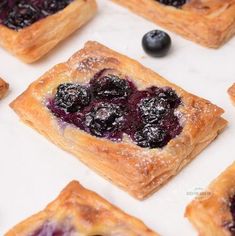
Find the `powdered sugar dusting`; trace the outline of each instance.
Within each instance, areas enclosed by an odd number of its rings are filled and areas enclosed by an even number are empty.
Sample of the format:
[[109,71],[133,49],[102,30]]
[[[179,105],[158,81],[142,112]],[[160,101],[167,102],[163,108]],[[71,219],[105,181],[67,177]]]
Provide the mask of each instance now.
[[[97,57],[87,57],[83,60],[78,63],[77,66],[77,70],[81,72],[86,72],[91,70],[97,66],[99,64],[101,64],[105,62],[105,58],[104,57],[100,57],[96,56]],[[81,57],[85,57],[86,56],[82,54]]]

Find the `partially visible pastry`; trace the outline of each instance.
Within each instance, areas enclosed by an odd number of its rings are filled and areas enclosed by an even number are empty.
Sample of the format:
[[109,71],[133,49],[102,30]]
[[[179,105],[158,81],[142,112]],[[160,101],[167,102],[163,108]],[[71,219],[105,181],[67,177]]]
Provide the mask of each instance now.
[[2,99],[6,94],[9,88],[9,84],[4,81],[4,80],[0,78],[0,99]]
[[234,163],[229,167],[209,185],[209,187],[187,206],[185,215],[191,222],[196,228],[201,236],[235,236],[235,163]]
[[235,83],[228,89],[228,93],[233,104],[235,105]]
[[46,54],[59,43],[90,20],[96,12],[97,9],[96,0],[61,0],[57,1],[51,0],[41,0],[27,1],[23,0],[13,1],[7,0],[0,3],[0,45],[2,46],[12,54],[27,63],[31,63],[39,59]]
[[80,185],[77,181],[73,181],[61,192],[59,196],[42,211],[34,215],[12,228],[5,236],[81,236],[127,236],[158,236],[158,234],[149,229],[144,223],[136,218],[126,214],[121,210],[117,208],[95,193],[86,189]]
[[127,0],[112,0],[115,2],[128,8],[132,11],[150,20],[159,25],[179,34],[180,35],[188,39],[207,47],[214,48],[218,48],[230,39],[235,33],[235,0]]

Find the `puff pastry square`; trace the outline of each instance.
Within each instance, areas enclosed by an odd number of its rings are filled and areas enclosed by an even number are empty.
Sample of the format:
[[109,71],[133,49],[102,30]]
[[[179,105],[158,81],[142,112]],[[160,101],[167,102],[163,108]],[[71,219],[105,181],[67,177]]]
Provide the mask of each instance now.
[[[57,65],[32,84],[25,92],[12,102],[11,106],[23,121],[63,149],[77,156],[81,161],[137,198],[142,199],[157,190],[203,150],[209,143],[213,141],[220,131],[226,126],[227,122],[221,117],[223,110],[208,101],[193,95],[166,80],[157,74],[133,60],[110,49],[96,42],[88,42],[83,49],[74,54],[67,62]],[[180,98],[181,103],[174,111],[170,120],[162,121],[164,129],[154,125],[147,125],[148,133],[142,133],[142,140],[138,132],[134,143],[130,135],[124,135],[122,139],[114,141],[104,137],[98,137],[80,129],[79,125],[72,125],[62,119],[57,118],[48,107],[48,102],[61,84],[76,83],[86,86],[89,81],[97,81],[99,76],[106,70],[121,76],[123,84],[130,83],[138,88],[139,93],[147,93],[145,89],[153,90],[154,86],[161,91],[160,95],[164,96],[164,87],[174,97]],[[158,143],[159,139],[168,138],[170,134],[166,132],[167,128],[174,132],[175,127],[170,126],[176,123],[179,131],[175,137],[168,139],[166,143]],[[154,109],[153,118],[163,111],[149,101],[153,105],[152,109],[146,110],[151,116]],[[132,111],[125,119],[130,120],[130,128],[137,119]],[[108,112],[100,109],[99,118],[101,119],[107,116]],[[79,117],[69,116],[74,124],[78,121]],[[150,140],[157,141],[157,148],[151,145],[156,143],[144,143]],[[110,91],[116,96],[116,91]],[[116,80],[117,76],[110,75]],[[118,118],[114,123],[119,123]],[[143,145],[151,144],[149,147]],[[101,126],[101,130],[106,127]]]
[[72,0],[70,4],[62,10],[43,18],[28,26],[18,30],[11,29],[0,23],[0,45],[7,50],[12,54],[17,57],[21,60],[27,63],[31,63],[36,61],[46,54],[60,42],[66,38],[75,31],[91,19],[94,15],[96,13],[97,7],[95,0]]
[[159,3],[159,1],[153,0],[113,0],[113,1],[126,7],[138,14],[157,24],[170,30],[190,40],[210,48],[217,48],[230,39],[235,33],[235,0],[186,0],[185,4],[179,8],[174,7]]
[[40,236],[45,235],[50,236],[54,235],[67,236],[77,236],[81,235],[88,236],[116,235],[129,236],[156,236],[158,235],[144,225],[144,223],[133,217],[128,215],[105,200],[94,192],[88,190],[83,187],[76,181],[72,181],[60,194],[59,196],[42,211],[25,220],[17,225],[4,235],[7,236]]
[[234,163],[229,167],[219,176],[212,182],[204,193],[200,195],[200,197],[194,200],[187,206],[185,215],[191,222],[202,236],[233,236],[235,233],[235,163]]
[[6,94],[9,88],[9,84],[4,81],[4,80],[0,78],[0,99],[2,99]]

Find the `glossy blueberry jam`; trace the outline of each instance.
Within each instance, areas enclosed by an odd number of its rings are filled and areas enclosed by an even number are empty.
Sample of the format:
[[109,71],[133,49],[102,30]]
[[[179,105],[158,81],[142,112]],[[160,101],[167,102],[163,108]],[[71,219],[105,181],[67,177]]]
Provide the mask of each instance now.
[[185,4],[187,0],[155,0],[163,4],[170,6],[177,7],[177,8],[181,7]]
[[37,21],[55,13],[63,9],[70,4],[74,0],[2,0],[0,3],[0,23],[11,29],[15,30],[19,30],[31,25]]
[[145,148],[162,148],[172,139],[181,133],[182,127],[179,122],[179,118],[176,116],[175,111],[182,103],[180,98],[172,89],[167,87],[161,88],[155,87],[151,87],[144,90],[138,90],[134,83],[111,70],[105,69],[98,73],[91,79],[89,83],[84,85],[67,83],[59,85],[53,96],[47,100],[47,106],[54,115],[64,122],[72,124],[92,135],[109,139],[115,141],[121,141],[124,134],[128,135],[138,146]]

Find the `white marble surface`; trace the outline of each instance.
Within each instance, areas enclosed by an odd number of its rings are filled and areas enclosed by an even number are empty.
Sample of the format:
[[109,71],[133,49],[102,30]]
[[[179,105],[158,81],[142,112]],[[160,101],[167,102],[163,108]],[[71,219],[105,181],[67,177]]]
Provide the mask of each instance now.
[[[0,76],[8,80],[11,86],[10,94],[0,104],[0,235],[3,235],[5,231],[23,219],[40,210],[50,201],[55,198],[61,189],[71,180],[77,179],[85,186],[96,191],[104,197],[127,212],[142,219],[147,225],[157,231],[162,235],[169,236],[179,235],[183,236],[196,235],[195,231],[184,217],[184,208],[193,197],[186,193],[204,187],[234,160],[235,138],[235,109],[231,104],[226,93],[227,88],[235,81],[235,38],[219,50],[212,50],[201,47],[170,32],[173,42],[171,53],[167,57],[160,59],[154,59],[145,55],[141,47],[141,37],[148,31],[159,27],[106,0],[99,0],[99,13],[94,20],[59,46],[43,60],[33,65],[25,65],[0,48]],[[7,105],[33,81],[55,64],[64,61],[76,51],[81,48],[87,40],[96,40],[139,61],[189,91],[210,100],[224,108],[226,112],[224,116],[230,121],[230,125],[221,136],[178,175],[152,197],[145,201],[141,202],[134,199],[118,188],[97,175],[68,153],[64,152],[49,142],[33,130],[21,123],[18,118]]]

